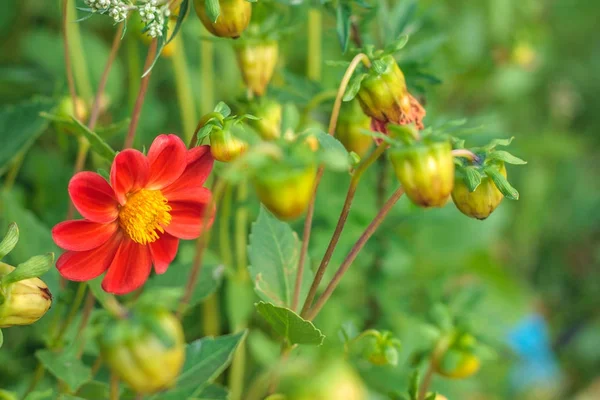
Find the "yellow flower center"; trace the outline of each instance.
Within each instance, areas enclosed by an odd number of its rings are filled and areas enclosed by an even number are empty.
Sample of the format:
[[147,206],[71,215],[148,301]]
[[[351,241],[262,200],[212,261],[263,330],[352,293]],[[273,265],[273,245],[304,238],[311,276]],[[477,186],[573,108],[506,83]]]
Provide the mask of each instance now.
[[150,190],[142,189],[128,196],[126,204],[121,207],[119,213],[119,221],[121,226],[133,241],[144,245],[156,241],[159,237],[158,232],[163,233],[165,227],[171,223],[170,207],[167,200],[163,195],[160,190]]

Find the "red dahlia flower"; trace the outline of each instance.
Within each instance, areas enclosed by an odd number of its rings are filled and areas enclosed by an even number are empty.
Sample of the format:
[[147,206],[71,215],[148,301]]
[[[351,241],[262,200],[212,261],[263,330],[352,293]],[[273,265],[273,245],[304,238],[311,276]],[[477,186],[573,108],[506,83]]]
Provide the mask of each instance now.
[[174,135],[160,135],[153,142],[146,156],[134,149],[128,149],[118,153],[113,162],[110,173],[110,183],[98,174],[91,172],[80,172],[71,179],[68,189],[73,205],[85,219],[61,222],[52,229],[53,238],[57,245],[67,251],[57,260],[57,268],[62,276],[72,281],[85,281],[93,279],[107,271],[102,283],[103,290],[117,294],[126,294],[140,287],[147,279],[151,271],[151,264],[158,275],[165,272],[177,253],[179,239],[194,239],[200,235],[203,217],[211,198],[211,192],[203,186],[212,169],[213,160],[208,146],[196,147],[188,151],[182,140]]

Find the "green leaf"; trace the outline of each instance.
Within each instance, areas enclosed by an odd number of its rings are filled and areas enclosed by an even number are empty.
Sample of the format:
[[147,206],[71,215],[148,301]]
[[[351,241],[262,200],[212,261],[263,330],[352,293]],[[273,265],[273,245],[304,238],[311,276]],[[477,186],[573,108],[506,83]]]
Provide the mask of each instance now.
[[231,108],[225,103],[221,101],[215,106],[214,111],[219,113],[224,117],[222,118],[226,118],[231,115]]
[[[186,356],[184,365],[175,387],[168,392],[163,394],[152,396],[151,399],[170,400],[180,400],[183,398],[197,398],[209,385],[213,381],[227,368],[239,343],[245,338],[246,330],[237,334],[221,336],[215,338],[211,337],[207,337],[188,344],[186,348]],[[193,388],[194,395],[188,397],[181,395],[189,392]]]
[[4,258],[5,256],[13,250],[17,243],[19,239],[19,232],[18,227],[16,223],[12,222],[9,226],[6,234],[3,239],[0,243],[0,259]]
[[90,381],[80,387],[76,394],[78,396],[87,400],[104,400],[110,397],[109,387],[106,383],[98,381]]
[[97,134],[88,129],[87,127],[77,120],[73,118],[73,122],[74,132],[79,135],[85,137],[89,142],[92,149],[99,155],[105,158],[109,161],[113,160],[116,154],[115,150],[114,150]]
[[217,384],[211,384],[202,390],[202,391],[198,396],[194,396],[193,400],[229,400],[229,391],[225,388]]
[[484,150],[489,151],[490,151],[496,148],[494,147],[501,146],[509,146],[512,142],[514,140],[514,136],[510,138],[504,139],[496,139],[492,140],[489,144],[483,147]]
[[282,307],[278,307],[270,303],[266,303],[261,301],[255,305],[257,310],[275,331],[280,335],[286,339],[289,344],[321,345],[325,337],[320,330],[315,327],[311,322],[304,319],[290,309]]
[[130,124],[130,117],[123,120],[109,125],[95,128],[97,135],[104,139],[107,139],[119,133],[123,132],[127,129]]
[[387,68],[387,64],[382,60],[380,59],[378,59],[374,61],[373,60],[371,68],[378,74],[382,74],[386,72]]
[[350,34],[351,22],[350,18],[352,12],[350,4],[345,2],[339,1],[336,11],[336,28],[339,41],[342,48],[342,52],[345,53],[348,49]]
[[513,200],[519,200],[519,193],[508,181],[494,166],[489,166],[484,169],[484,172],[489,176],[490,176],[496,186],[501,193],[507,198]]
[[1,279],[1,283],[6,285],[23,280],[33,278],[39,277],[49,270],[52,266],[54,262],[54,253],[48,253],[45,255],[41,255],[32,257],[25,262],[20,264],[10,273],[6,275]]
[[390,45],[386,46],[385,53],[390,54],[396,53],[404,48],[408,42],[409,38],[409,36],[405,34],[402,34],[393,42]]
[[40,112],[50,112],[56,105],[56,101],[48,98],[36,98],[14,105],[4,106],[0,112],[0,150],[0,175],[4,172],[7,167],[14,158],[28,149],[35,140],[48,126],[48,121],[40,116]]
[[2,348],[4,337],[3,339],[3,334],[1,328],[0,331],[0,348]]
[[361,87],[362,82],[367,76],[366,72],[353,77],[349,84],[343,97],[343,101],[346,102],[350,101],[355,98]]
[[411,399],[412,400],[416,400],[417,398],[418,391],[420,380],[420,375],[419,370],[415,369],[411,374],[409,380],[409,384],[408,393]]
[[[249,240],[249,258],[250,262],[249,271],[255,285],[255,290],[261,299],[279,306],[291,306],[298,262],[300,241],[289,225],[279,220],[269,213],[265,208],[261,207],[257,220],[253,223]],[[306,267],[302,283],[309,283],[311,274],[310,268]],[[302,290],[300,298],[304,298],[307,290]],[[305,284],[302,289],[308,289]]]
[[460,169],[463,174],[464,181],[466,184],[470,192],[475,191],[481,182],[481,174],[476,167],[469,166],[467,167],[461,167]]
[[347,171],[350,165],[349,162],[348,152],[341,142],[331,135],[319,130],[315,132],[320,145],[320,154],[322,157],[322,162],[331,169],[339,171]]
[[220,5],[219,0],[205,0],[205,2],[206,12],[209,18],[212,22],[216,22],[220,14]]
[[176,24],[170,37],[167,43],[171,42],[175,36],[176,36],[180,29],[182,25],[183,21],[187,15],[189,8],[189,0],[183,0],[180,5],[179,8],[179,14],[177,17]]
[[35,355],[48,371],[58,379],[65,382],[73,392],[91,379],[91,368],[84,364],[77,356],[77,346],[73,345],[61,352],[54,352],[50,350],[38,350]]
[[496,160],[505,162],[509,164],[518,165],[522,165],[527,164],[527,162],[513,155],[506,151],[500,150],[496,150],[491,153],[487,158],[487,160]]
[[55,391],[51,388],[44,391],[36,391],[29,394],[25,397],[25,400],[53,400],[55,395]]

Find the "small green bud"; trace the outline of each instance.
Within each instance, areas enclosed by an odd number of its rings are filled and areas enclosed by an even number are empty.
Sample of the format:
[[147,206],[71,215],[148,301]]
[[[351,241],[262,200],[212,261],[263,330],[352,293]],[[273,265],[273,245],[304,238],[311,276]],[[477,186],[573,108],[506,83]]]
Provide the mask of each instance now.
[[223,162],[230,162],[236,159],[243,154],[247,150],[248,144],[239,138],[233,135],[231,131],[226,127],[222,129],[218,127],[214,127],[209,135],[210,139],[211,153],[216,160]]
[[151,313],[116,321],[108,325],[104,333],[99,339],[99,343],[102,357],[112,371],[138,393],[152,393],[172,387],[175,383],[185,360],[185,341],[183,329],[178,319],[166,311],[155,311]]
[[449,198],[454,186],[454,177],[455,167],[450,143],[444,141],[427,143],[419,142],[409,146],[405,146],[390,150],[390,158],[396,174],[406,193],[414,204],[424,207],[443,207]]
[[199,18],[206,29],[214,35],[220,37],[236,38],[240,37],[243,31],[247,28],[251,18],[252,10],[252,4],[246,0],[219,0],[220,9],[220,13],[215,22],[211,20],[206,11],[206,4],[205,0],[194,0],[194,7]]
[[[498,206],[502,201],[504,196],[496,186],[491,177],[486,175],[481,177],[481,182],[473,192],[470,192],[468,187],[464,180],[460,178],[456,179],[454,188],[452,192],[452,198],[457,208],[464,214],[470,217],[482,220],[486,219]],[[504,163],[500,163],[499,172],[506,178],[507,174]]]
[[273,75],[278,58],[278,43],[274,41],[257,42],[251,41],[249,42],[244,42],[235,47],[238,64],[242,73],[242,77],[246,85],[255,95],[262,96],[265,92],[268,85]]
[[[5,328],[17,325],[28,325],[37,321],[47,312],[51,305],[52,301],[52,296],[46,284],[40,278],[29,278],[7,284],[0,285],[0,328]],[[16,269],[13,266],[0,262],[0,279]]]
[[278,139],[281,135],[282,109],[282,105],[276,101],[270,100],[265,100],[249,109],[250,113],[259,118],[258,120],[248,120],[248,124],[265,140],[273,140]]
[[335,135],[349,152],[354,152],[363,158],[369,151],[373,144],[373,138],[361,131],[369,131],[371,126],[371,119],[362,110],[357,100],[352,100],[351,102],[343,103],[341,108],[340,113],[336,127]]

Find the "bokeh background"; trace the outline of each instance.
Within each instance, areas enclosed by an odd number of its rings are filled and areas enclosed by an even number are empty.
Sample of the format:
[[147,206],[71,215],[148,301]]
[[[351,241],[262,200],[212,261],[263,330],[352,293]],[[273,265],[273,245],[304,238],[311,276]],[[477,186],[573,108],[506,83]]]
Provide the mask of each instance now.
[[[399,367],[375,367],[359,361],[355,364],[377,400],[406,387],[411,354],[419,348],[431,305],[478,293],[469,311],[478,334],[496,349],[496,357],[485,361],[479,375],[461,382],[435,378],[434,387],[451,399],[600,399],[600,212],[600,112],[600,42],[597,37],[600,6],[595,0],[380,0],[375,11],[354,7],[364,42],[378,46],[406,32],[412,37],[398,59],[407,76],[411,90],[424,102],[428,115],[425,124],[463,118],[479,130],[464,136],[468,144],[484,143],[494,137],[516,137],[510,151],[529,162],[527,166],[509,167],[509,177],[522,196],[518,202],[506,200],[490,218],[482,222],[465,218],[450,203],[443,209],[421,211],[402,199],[362,254],[315,324],[327,334],[329,343],[320,352],[339,351],[336,334],[343,324],[392,330],[403,342]],[[230,41],[209,41],[193,11],[186,20],[175,55],[160,58],[153,72],[135,143],[147,147],[158,133],[176,132],[188,138],[197,120],[181,114],[186,106],[197,118],[220,101],[233,102],[244,90]],[[55,249],[48,230],[65,216],[68,203],[66,188],[76,155],[77,139],[49,125],[23,154],[22,163],[2,165],[1,227],[16,220],[21,228],[21,242],[11,257],[20,260]],[[0,14],[0,110],[35,96],[59,99],[67,94],[58,1],[4,0]],[[337,87],[344,69],[330,62],[349,58],[341,52],[330,2],[321,7],[323,20],[322,77],[319,83],[306,78],[308,4],[267,3],[290,24],[281,38],[281,59],[269,94],[301,112],[315,94]],[[146,46],[129,29],[111,73],[101,125],[122,121],[130,114],[137,90]],[[98,82],[115,30],[109,18],[95,17],[69,27],[81,30],[82,42],[75,71],[79,93],[88,102]],[[391,192],[398,184],[385,161],[376,165],[362,184],[332,264],[338,265],[376,211],[380,193]],[[25,388],[35,367],[33,352],[42,345],[39,326],[5,331],[5,345],[0,351],[0,388]],[[312,267],[319,262],[335,225],[347,185],[347,176],[328,173],[318,195],[314,232],[310,250]],[[278,348],[257,326],[249,335],[249,381],[276,356]],[[307,123],[325,125],[332,102],[326,102],[309,114]],[[0,144],[13,140],[20,134],[0,127]],[[203,335],[200,322],[186,321],[193,336]],[[106,139],[117,148],[122,144],[123,130]],[[201,65],[212,58],[214,76],[206,76]],[[101,160],[92,156],[86,168],[104,168]],[[192,100],[183,98],[181,84],[191,88]],[[256,217],[259,203],[252,198],[251,219]],[[89,83],[76,74],[89,74]],[[225,317],[220,329],[229,330]]]

